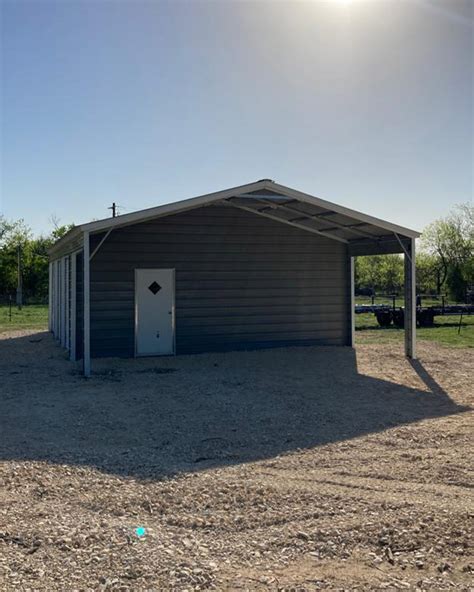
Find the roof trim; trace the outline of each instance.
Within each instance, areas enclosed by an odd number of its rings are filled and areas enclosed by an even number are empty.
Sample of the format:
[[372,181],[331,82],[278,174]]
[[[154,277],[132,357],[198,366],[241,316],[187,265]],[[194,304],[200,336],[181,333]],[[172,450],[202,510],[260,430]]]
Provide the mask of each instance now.
[[90,232],[94,232],[112,227],[126,225],[165,215],[169,215],[209,204],[239,194],[243,191],[253,191],[261,189],[265,186],[266,182],[262,181],[228,189],[187,199],[134,212],[113,218],[109,218],[89,223],[81,226],[82,229]]
[[95,233],[112,228],[120,227],[145,221],[149,219],[170,215],[203,206],[237,195],[242,192],[246,192],[258,190],[264,188],[266,181],[257,181],[257,182],[240,186],[171,203],[153,207],[110,218],[103,219],[76,226],[54,244],[48,252],[53,255],[60,248],[79,234],[83,232]]
[[419,232],[380,219],[325,200],[276,183],[267,179],[259,181],[171,203],[137,211],[112,218],[108,218],[91,222],[76,226],[54,244],[49,251],[51,255],[64,248],[72,240],[84,232],[95,233],[169,215],[204,206],[230,198],[264,189],[313,205],[326,209],[335,213],[347,216],[365,223],[375,225],[385,230],[413,238],[420,236]]

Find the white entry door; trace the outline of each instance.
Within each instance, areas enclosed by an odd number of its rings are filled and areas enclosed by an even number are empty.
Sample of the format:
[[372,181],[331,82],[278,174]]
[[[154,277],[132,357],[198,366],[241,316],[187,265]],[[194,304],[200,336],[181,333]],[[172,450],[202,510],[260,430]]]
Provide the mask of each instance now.
[[175,291],[175,274],[174,269],[135,269],[135,321],[136,343],[136,356],[166,355],[175,353],[174,319],[175,313],[175,305],[174,301]]

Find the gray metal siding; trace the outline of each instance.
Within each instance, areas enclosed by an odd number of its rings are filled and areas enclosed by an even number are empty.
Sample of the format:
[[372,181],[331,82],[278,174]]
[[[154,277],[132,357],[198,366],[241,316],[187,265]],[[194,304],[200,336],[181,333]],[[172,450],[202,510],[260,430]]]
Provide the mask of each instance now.
[[[109,236],[91,261],[91,352],[94,357],[110,355],[134,356],[134,268],[176,268],[176,331],[177,353],[264,347],[298,344],[322,344],[341,345],[349,343],[350,333],[349,262],[346,245],[237,209],[222,206],[211,206],[115,230]],[[91,252],[96,247],[103,235],[91,236]]]

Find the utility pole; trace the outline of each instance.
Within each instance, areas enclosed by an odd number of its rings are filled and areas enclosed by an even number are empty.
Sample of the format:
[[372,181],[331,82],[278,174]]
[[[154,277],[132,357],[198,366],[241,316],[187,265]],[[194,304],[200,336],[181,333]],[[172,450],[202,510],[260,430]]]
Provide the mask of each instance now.
[[114,217],[115,218],[117,214],[117,207],[115,202],[113,202],[111,207],[107,208],[112,210],[112,217]]
[[23,302],[22,293],[22,272],[21,249],[21,244],[19,243],[17,247],[17,269],[18,273],[17,284],[17,289],[16,300],[18,308],[21,310]]

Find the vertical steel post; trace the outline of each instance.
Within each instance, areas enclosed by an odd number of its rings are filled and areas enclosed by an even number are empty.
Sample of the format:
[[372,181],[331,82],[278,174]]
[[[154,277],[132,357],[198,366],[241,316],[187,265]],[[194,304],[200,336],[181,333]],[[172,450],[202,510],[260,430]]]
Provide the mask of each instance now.
[[350,346],[354,348],[355,346],[355,258],[351,256],[350,259],[350,332]]
[[412,359],[416,359],[416,273],[415,250],[415,239],[412,238],[404,256],[405,306],[404,324],[405,338],[405,354]]
[[48,267],[49,272],[48,291],[48,330],[51,331],[53,330],[53,289],[52,284],[53,286],[53,281],[52,262],[49,262]]
[[84,295],[84,309],[83,313],[84,327],[83,331],[84,335],[83,359],[84,365],[84,375],[89,378],[91,374],[90,341],[90,239],[89,232],[84,232],[83,255],[83,273]]
[[77,264],[77,253],[72,253],[71,256],[71,325],[70,348],[70,361],[76,361],[76,334],[77,300],[77,286],[76,282]]

